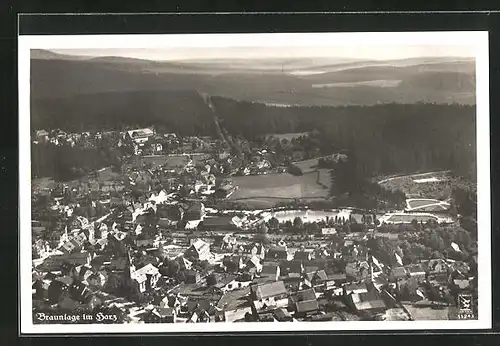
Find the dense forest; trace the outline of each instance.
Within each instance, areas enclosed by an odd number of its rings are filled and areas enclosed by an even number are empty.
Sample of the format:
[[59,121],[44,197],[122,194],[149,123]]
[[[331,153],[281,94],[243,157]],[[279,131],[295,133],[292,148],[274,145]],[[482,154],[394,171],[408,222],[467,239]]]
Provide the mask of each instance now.
[[256,140],[264,134],[316,131],[315,142],[322,152],[331,152],[332,148],[344,149],[357,155],[356,168],[362,177],[440,169],[450,169],[475,180],[475,157],[476,143],[475,106],[424,104],[387,104],[371,106],[356,106],[334,107],[324,106],[302,107],[276,107],[212,96],[213,112],[200,94],[193,92],[169,92],[145,91],[141,92],[85,95],[71,98],[38,100],[32,103],[32,120],[34,128],[60,128],[67,131],[101,130],[122,129],[133,124],[139,126],[156,125],[159,130],[171,131],[186,135],[217,135],[213,111],[222,128],[232,135],[239,135],[250,140]]

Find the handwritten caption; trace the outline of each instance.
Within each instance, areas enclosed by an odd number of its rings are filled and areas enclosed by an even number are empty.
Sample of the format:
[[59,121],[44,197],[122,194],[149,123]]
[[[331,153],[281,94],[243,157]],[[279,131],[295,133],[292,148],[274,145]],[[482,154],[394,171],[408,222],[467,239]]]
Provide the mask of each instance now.
[[68,313],[60,314],[52,314],[41,312],[35,314],[36,321],[45,322],[52,322],[50,321],[59,322],[72,322],[74,323],[83,321],[87,322],[91,321],[98,322],[115,322],[118,320],[118,316],[113,314],[95,313],[97,314],[88,314],[84,313],[80,314],[66,314]]

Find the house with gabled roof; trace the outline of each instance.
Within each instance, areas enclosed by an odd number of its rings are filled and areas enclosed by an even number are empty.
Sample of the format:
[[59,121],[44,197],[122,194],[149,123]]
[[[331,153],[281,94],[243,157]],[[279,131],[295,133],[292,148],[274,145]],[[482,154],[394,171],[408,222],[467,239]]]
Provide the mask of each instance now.
[[361,312],[377,312],[386,310],[388,307],[387,305],[380,295],[376,290],[372,290],[368,292],[358,293],[352,293],[347,296],[347,300],[348,304],[354,311]]
[[254,285],[250,286],[250,294],[253,300],[259,300],[274,297],[287,296],[288,292],[283,282],[284,281],[275,281],[277,282],[272,282]]
[[190,246],[184,253],[184,255],[188,258],[194,258],[201,261],[206,260],[208,260],[211,256],[212,255],[210,251],[210,245],[204,241],[200,239],[197,239],[192,242]]

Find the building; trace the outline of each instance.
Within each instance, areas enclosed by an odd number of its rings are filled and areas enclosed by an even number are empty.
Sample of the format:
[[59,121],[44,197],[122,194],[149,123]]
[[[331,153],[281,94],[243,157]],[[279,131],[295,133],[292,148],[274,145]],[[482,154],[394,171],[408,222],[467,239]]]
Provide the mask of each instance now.
[[262,269],[260,273],[260,276],[264,278],[269,278],[269,279],[277,282],[280,276],[280,269],[279,265],[275,264],[267,264],[262,266]]
[[140,292],[144,292],[147,290],[154,289],[161,275],[160,274],[158,269],[150,263],[145,266],[137,270],[136,271],[135,266],[131,265],[130,268],[130,275],[131,279],[137,281],[139,288]]
[[90,265],[92,258],[91,252],[77,252],[75,253],[71,253],[51,256],[46,258],[42,264],[38,268],[38,269],[51,272],[56,271],[60,271],[64,263],[68,263],[75,266]]
[[153,135],[154,137],[154,132],[152,129],[148,128],[144,128],[142,129],[138,129],[127,131],[128,138],[137,144],[143,144],[149,140]]
[[240,230],[239,218],[235,217],[219,216],[214,217],[205,217],[199,226],[199,228],[209,231],[222,232],[234,232]]
[[337,232],[335,228],[322,228],[321,230],[321,234],[328,237],[337,234]]
[[350,307],[355,311],[360,312],[372,312],[370,313],[380,312],[386,310],[388,307],[380,295],[374,290],[370,291],[361,293],[352,293],[347,296],[347,302]]
[[260,300],[269,298],[273,297],[274,298],[276,297],[287,296],[288,292],[283,281],[278,281],[274,282],[267,283],[254,285],[250,286],[250,295],[253,300]]
[[426,275],[426,272],[421,264],[413,264],[406,267],[407,271],[410,277],[422,280],[425,279]]
[[304,317],[308,315],[314,315],[319,313],[320,309],[318,301],[315,299],[311,300],[299,301],[295,304],[296,317]]
[[396,282],[400,280],[406,279],[408,276],[408,274],[405,268],[403,267],[392,267],[390,271],[389,277],[391,281]]
[[193,258],[201,261],[206,260],[207,260],[211,257],[210,246],[209,244],[200,239],[195,239],[191,244],[189,248],[185,251],[184,256],[188,258]]

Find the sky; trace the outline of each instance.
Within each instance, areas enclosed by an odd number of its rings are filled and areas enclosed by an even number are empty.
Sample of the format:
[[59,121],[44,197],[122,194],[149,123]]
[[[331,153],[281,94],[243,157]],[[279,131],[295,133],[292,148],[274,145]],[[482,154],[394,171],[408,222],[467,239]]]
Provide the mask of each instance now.
[[248,59],[271,58],[316,58],[381,60],[402,59],[418,57],[475,57],[474,47],[470,46],[448,45],[444,46],[436,45],[402,45],[361,45],[298,47],[193,47],[126,49],[119,48],[107,49],[98,48],[94,49],[51,49],[54,53],[95,57],[110,56],[116,56],[162,61],[169,60],[194,60],[217,59]]

